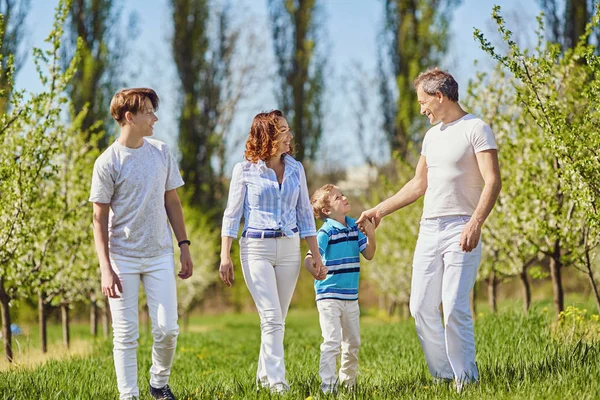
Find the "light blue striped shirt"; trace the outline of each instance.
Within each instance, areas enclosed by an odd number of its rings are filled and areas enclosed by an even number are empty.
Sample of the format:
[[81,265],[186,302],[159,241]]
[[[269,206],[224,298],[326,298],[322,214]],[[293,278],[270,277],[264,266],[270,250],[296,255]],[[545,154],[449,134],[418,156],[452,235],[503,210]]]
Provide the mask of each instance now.
[[346,226],[333,219],[328,218],[318,232],[317,239],[320,253],[324,264],[328,270],[327,276],[323,281],[315,280],[316,300],[330,299],[343,300],[357,300],[359,283],[360,267],[360,253],[366,249],[368,242],[366,236],[359,230],[355,219],[345,216]]
[[289,155],[284,155],[285,169],[281,187],[280,189],[275,172],[266,166],[265,162],[261,160],[256,163],[246,161],[236,164],[233,170],[230,186],[227,207],[223,216],[221,236],[237,238],[241,217],[243,214],[245,222],[244,231],[249,228],[260,230],[275,230],[280,229],[287,236],[294,236],[292,229],[298,227],[301,239],[310,236],[316,236],[316,228],[308,192],[305,173],[302,164]]

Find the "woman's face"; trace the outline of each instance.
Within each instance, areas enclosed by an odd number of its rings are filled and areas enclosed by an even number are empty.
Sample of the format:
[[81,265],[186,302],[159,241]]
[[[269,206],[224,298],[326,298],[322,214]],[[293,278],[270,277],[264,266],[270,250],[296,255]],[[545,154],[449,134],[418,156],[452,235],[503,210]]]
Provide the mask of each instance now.
[[278,126],[279,132],[275,138],[278,143],[277,155],[279,156],[290,151],[290,144],[293,137],[288,124],[285,118],[281,117],[278,122]]

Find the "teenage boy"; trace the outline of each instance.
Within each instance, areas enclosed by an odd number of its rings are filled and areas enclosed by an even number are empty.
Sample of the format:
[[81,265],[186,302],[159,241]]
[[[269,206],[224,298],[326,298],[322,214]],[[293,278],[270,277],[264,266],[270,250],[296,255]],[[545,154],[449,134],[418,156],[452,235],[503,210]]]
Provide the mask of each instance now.
[[111,114],[120,126],[120,137],[101,154],[95,162],[92,180],[90,200],[93,204],[93,220],[95,244],[101,271],[102,291],[109,299],[113,327],[114,361],[120,399],[138,398],[136,347],[139,335],[138,312],[138,296],[140,281],[144,286],[152,325],[153,343],[150,373],[150,393],[154,399],[175,399],[168,383],[178,335],[175,270],[170,222],[181,250],[181,270],[178,275],[182,280],[192,276],[193,268],[180,200],[176,191],[183,183],[175,160],[164,143],[151,138],[160,100],[155,91],[147,88],[122,89],[114,95],[110,107]]

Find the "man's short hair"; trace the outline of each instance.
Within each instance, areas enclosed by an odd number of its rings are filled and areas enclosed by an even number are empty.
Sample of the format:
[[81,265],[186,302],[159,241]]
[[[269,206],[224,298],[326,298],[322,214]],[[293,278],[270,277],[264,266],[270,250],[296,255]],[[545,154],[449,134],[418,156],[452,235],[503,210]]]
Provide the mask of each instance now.
[[439,92],[440,92],[451,101],[458,102],[459,97],[458,88],[458,84],[451,74],[436,67],[420,73],[413,83],[415,90],[421,87],[425,93],[432,96]]
[[113,118],[122,126],[125,122],[125,116],[126,112],[130,112],[136,114],[144,109],[145,98],[151,101],[153,107],[153,111],[157,111],[159,106],[159,97],[153,89],[147,88],[127,88],[119,91],[112,98],[110,106],[110,111]]
[[315,191],[310,200],[312,205],[313,211],[315,218],[325,220],[329,217],[325,214],[321,211],[325,208],[329,207],[328,195],[332,189],[336,187],[335,185],[331,184],[326,184],[320,188]]

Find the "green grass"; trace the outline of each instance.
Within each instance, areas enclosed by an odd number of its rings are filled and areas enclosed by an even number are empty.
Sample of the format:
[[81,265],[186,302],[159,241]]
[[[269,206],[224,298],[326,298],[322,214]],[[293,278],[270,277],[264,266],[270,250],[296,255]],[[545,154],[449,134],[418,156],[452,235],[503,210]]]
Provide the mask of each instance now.
[[[314,311],[291,311],[286,328],[286,352],[287,376],[293,389],[286,397],[274,396],[266,391],[256,391],[254,380],[260,338],[257,315],[233,315],[192,318],[189,333],[181,332],[170,384],[179,399],[268,399],[273,398],[304,399],[311,395],[316,399],[453,399],[600,399],[600,344],[597,340],[560,342],[551,337],[552,312],[539,307],[528,317],[508,310],[497,316],[486,315],[476,321],[477,354],[481,383],[458,395],[448,384],[432,384],[412,321],[387,322],[370,317],[362,318],[362,344],[360,352],[360,373],[356,392],[341,392],[337,396],[320,394],[317,376],[320,338],[317,315]],[[0,373],[0,399],[118,399],[110,342],[100,339],[89,355],[62,361],[52,361],[32,370],[20,368]],[[142,333],[138,355],[140,389],[143,399],[147,399],[151,338]]]

